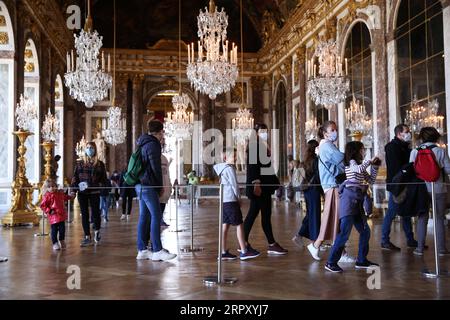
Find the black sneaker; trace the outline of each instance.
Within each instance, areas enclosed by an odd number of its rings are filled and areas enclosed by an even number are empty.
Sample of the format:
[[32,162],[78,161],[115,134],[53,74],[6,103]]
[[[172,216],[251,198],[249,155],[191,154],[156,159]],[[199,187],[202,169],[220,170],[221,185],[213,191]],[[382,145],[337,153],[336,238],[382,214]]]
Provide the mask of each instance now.
[[230,253],[227,249],[225,253],[222,253],[221,258],[223,260],[236,260],[237,258],[237,256]]
[[84,247],[88,246],[92,244],[91,237],[89,236],[85,236],[82,240],[80,244],[80,247]]
[[326,263],[325,268],[326,270],[331,272],[334,273],[339,273],[343,272],[343,269],[338,266],[340,265],[336,264],[332,265],[333,264]]
[[355,268],[358,269],[367,269],[371,267],[379,267],[379,265],[368,260],[365,260],[367,261],[361,263],[357,262],[355,264]]
[[413,241],[408,241],[407,243],[407,247],[410,248],[417,248],[418,246],[418,242],[415,240],[411,240]]
[[94,239],[95,243],[99,243],[101,239],[100,232],[98,229],[96,232],[95,230],[95,234]]
[[381,247],[383,250],[396,251],[400,251],[401,249],[390,242],[386,243],[382,243],[381,245]]

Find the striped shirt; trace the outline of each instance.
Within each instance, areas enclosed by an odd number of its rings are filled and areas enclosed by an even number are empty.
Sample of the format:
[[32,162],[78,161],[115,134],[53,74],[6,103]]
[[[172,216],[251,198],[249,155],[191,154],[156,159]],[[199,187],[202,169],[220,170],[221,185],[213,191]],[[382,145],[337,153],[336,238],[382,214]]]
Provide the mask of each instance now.
[[360,185],[374,184],[378,171],[378,166],[371,166],[371,171],[370,175],[367,171],[367,169],[371,164],[371,160],[364,160],[362,164],[358,165],[354,159],[350,160],[350,165],[345,167],[346,178],[348,182]]

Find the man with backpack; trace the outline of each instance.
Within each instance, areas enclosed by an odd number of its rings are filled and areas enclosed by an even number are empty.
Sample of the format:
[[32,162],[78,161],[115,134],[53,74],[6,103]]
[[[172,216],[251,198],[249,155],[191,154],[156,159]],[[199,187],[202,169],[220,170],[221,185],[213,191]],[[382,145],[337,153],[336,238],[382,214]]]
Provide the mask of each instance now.
[[[392,193],[394,189],[394,185],[391,184],[394,176],[400,171],[402,167],[408,163],[411,150],[409,145],[411,140],[411,135],[408,125],[400,124],[394,128],[395,137],[385,147],[386,157],[385,157],[387,169],[386,186],[387,191],[389,191],[388,210],[386,211],[382,227],[382,237],[381,246],[383,250],[400,251],[400,248],[390,242],[390,234],[392,222],[399,211],[399,206],[395,201]],[[407,246],[411,248],[417,248],[417,242],[414,238],[412,227],[411,216],[403,216],[401,219],[403,230],[407,239]]]
[[[450,159],[445,149],[439,147],[437,143],[441,136],[435,128],[431,127],[425,127],[420,130],[419,138],[423,143],[416,149],[412,150],[409,161],[414,163],[414,168],[417,178],[421,179],[426,182],[427,189],[431,199],[431,183],[435,182],[434,192],[436,208],[434,215],[436,231],[437,244],[439,256],[448,256],[450,253],[446,247],[446,241],[444,221],[445,217],[447,188],[445,184],[445,175],[450,175]],[[418,212],[417,232],[418,236],[418,245],[414,252],[415,255],[422,256],[425,248],[425,243],[429,214],[428,209],[424,212]]]
[[[151,120],[148,124],[148,133],[143,134],[137,141],[138,149],[130,160],[129,170],[123,179],[129,184],[129,177],[134,168],[142,166],[142,170],[139,175],[140,183],[136,185],[136,190],[139,201],[139,220],[138,224],[137,237],[138,254],[136,259],[141,260],[165,261],[175,258],[176,254],[170,253],[162,247],[160,232],[161,211],[159,197],[162,191],[163,183],[161,161],[161,141],[164,135],[163,128],[163,124],[157,120]],[[152,251],[148,245],[148,230],[150,230],[151,247]],[[150,228],[147,227],[150,223]]]

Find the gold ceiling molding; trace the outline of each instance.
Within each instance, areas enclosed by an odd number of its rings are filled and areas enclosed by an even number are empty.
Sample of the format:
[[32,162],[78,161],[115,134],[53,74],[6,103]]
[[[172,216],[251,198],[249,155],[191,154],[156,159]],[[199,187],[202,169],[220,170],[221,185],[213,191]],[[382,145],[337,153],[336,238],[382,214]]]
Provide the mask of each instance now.
[[6,19],[4,15],[0,15],[0,27],[6,27]]
[[34,63],[30,62],[26,62],[24,68],[25,72],[32,73],[35,71],[35,67]]
[[9,37],[7,32],[0,32],[0,45],[5,45],[9,44]]
[[26,49],[25,52],[25,58],[31,59],[32,57],[33,59],[33,54],[31,49]]
[[339,20],[339,24],[342,31],[346,26],[351,24],[357,18],[358,14],[358,9],[361,9],[366,7],[370,4],[370,0],[363,0],[360,2],[350,1],[347,6],[348,12],[346,16]]

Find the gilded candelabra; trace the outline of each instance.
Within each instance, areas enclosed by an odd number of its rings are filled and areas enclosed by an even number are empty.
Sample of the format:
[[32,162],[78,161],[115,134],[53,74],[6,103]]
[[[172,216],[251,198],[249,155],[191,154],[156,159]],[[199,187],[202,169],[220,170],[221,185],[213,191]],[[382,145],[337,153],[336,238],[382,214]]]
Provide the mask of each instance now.
[[33,187],[29,182],[26,176],[26,161],[25,154],[27,149],[25,146],[25,142],[28,136],[32,135],[34,134],[26,130],[20,130],[12,133],[18,137],[20,144],[18,148],[18,152],[19,156],[17,160],[18,166],[15,179],[12,184],[12,202],[11,207],[6,215],[2,219],[2,225],[6,225],[13,226],[23,224],[28,224],[39,225],[39,218],[36,214],[35,207],[32,203]]

